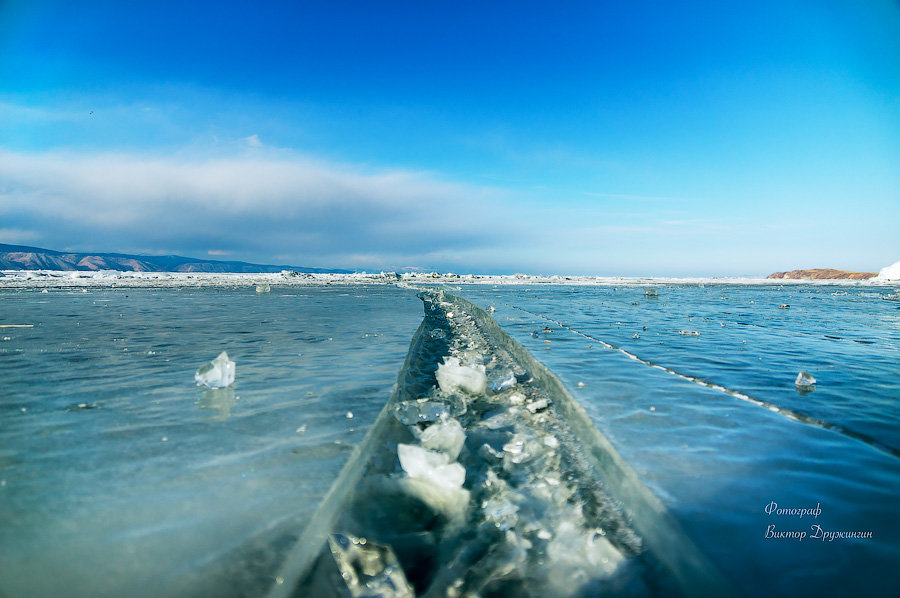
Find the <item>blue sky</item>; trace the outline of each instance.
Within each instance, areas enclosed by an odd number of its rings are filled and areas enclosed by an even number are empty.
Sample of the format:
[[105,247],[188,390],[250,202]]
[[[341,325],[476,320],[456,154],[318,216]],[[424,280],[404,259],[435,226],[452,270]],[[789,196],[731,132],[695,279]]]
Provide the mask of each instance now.
[[900,260],[900,5],[894,1],[722,2],[271,2],[262,7],[250,2],[52,2],[0,1],[0,241],[63,249],[182,254],[264,262],[368,269],[626,275],[750,275],[803,266],[874,270]]

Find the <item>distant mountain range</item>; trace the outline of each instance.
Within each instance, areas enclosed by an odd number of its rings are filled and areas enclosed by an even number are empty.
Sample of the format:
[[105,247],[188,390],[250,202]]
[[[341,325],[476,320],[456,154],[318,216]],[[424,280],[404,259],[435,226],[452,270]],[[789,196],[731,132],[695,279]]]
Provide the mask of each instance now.
[[133,255],[113,253],[81,253],[58,251],[41,248],[0,243],[0,270],[106,270],[160,272],[252,273],[275,273],[285,270],[308,273],[349,273],[351,270],[331,269],[282,265],[266,265],[235,261],[204,260],[174,255],[160,256]]

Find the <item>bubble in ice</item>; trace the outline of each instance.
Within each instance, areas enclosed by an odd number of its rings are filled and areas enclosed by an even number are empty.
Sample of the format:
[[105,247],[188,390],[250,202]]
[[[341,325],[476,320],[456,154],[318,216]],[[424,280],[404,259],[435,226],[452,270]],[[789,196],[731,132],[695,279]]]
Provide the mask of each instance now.
[[234,382],[236,370],[236,363],[228,358],[227,352],[223,351],[214,359],[197,370],[195,377],[196,385],[203,385],[212,388],[223,388],[229,386]]

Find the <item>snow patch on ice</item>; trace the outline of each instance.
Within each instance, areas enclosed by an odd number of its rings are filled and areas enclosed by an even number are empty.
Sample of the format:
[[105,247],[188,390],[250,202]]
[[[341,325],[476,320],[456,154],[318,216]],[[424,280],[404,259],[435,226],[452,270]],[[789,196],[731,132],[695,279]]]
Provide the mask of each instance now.
[[881,269],[878,275],[874,280],[900,280],[900,260],[891,265],[885,267]]

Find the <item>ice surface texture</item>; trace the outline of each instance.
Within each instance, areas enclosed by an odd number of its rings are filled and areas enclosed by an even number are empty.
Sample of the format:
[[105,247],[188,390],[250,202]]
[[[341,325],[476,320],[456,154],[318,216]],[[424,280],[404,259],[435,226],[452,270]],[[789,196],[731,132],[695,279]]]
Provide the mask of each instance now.
[[197,370],[195,377],[196,384],[212,388],[223,388],[231,385],[235,381],[236,367],[235,362],[229,359],[227,352],[223,351],[214,359]]

